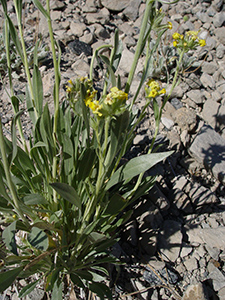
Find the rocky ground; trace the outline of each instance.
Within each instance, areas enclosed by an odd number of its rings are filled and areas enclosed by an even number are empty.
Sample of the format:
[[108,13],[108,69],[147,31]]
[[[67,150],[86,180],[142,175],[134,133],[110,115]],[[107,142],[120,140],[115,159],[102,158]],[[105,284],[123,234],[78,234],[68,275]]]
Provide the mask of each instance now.
[[[180,85],[175,89],[164,111],[157,143],[163,143],[163,148],[175,150],[174,154],[162,165],[151,171],[159,174],[157,183],[147,196],[134,205],[133,217],[123,230],[120,241],[113,249],[114,254],[127,264],[116,270],[112,268],[112,277],[114,281],[115,299],[177,299],[188,300],[225,299],[225,124],[225,4],[223,0],[185,0],[173,5],[163,4],[162,9],[167,15],[166,21],[172,21],[173,31],[201,30],[200,37],[206,40],[206,46],[191,54],[199,59],[183,75]],[[145,4],[143,0],[69,0],[61,1],[52,1],[52,16],[55,35],[62,49],[62,85],[61,98],[65,96],[64,87],[68,80],[88,74],[91,55],[96,48],[104,44],[111,44],[116,26],[119,30],[120,38],[123,42],[124,49],[119,72],[124,81],[128,73],[137,41]],[[32,47],[36,41],[41,34],[43,43],[48,46],[46,21],[33,6],[32,1],[26,0],[24,20],[24,31],[28,45]],[[153,114],[150,108],[148,115],[139,128],[129,155],[135,155],[148,149],[154,130]],[[41,70],[43,78],[45,99],[53,106],[51,96],[54,79],[51,58],[48,53],[48,47],[42,47],[40,54],[42,58]],[[6,78],[4,90],[1,84],[0,113],[4,127],[5,134],[9,135],[10,121],[13,115],[7,95],[8,86]],[[16,93],[22,98],[25,91],[23,80],[24,74],[18,71],[19,61],[14,59],[15,70],[13,74]],[[0,295],[0,299],[17,299],[16,287]],[[26,299],[42,300],[44,292],[39,288]],[[24,112],[23,125],[29,136],[30,124]],[[142,65],[141,61],[134,82],[134,87],[138,83]],[[141,94],[137,102],[137,109],[143,105],[145,97]],[[14,19],[13,1],[8,1],[10,13]],[[0,49],[0,72],[5,74],[2,65],[3,57]],[[96,69],[96,79],[101,79],[101,70]],[[4,18],[0,10],[0,21]]]

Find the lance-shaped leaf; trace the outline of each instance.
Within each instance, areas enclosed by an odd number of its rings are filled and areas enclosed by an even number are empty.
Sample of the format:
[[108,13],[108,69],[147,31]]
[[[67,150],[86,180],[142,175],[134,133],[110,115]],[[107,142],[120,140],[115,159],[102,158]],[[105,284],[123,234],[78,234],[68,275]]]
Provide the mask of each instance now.
[[13,254],[18,255],[16,241],[15,237],[16,229],[16,221],[7,226],[3,232],[2,237],[6,246]]
[[56,191],[60,196],[69,202],[73,204],[79,208],[80,210],[81,208],[81,201],[77,193],[73,187],[65,183],[53,183],[51,184],[50,184]]
[[23,268],[24,267],[19,267],[8,271],[2,272],[0,274],[0,292],[2,292],[8,288],[14,281],[18,275],[19,275]]
[[48,241],[48,237],[43,230],[39,229],[40,228],[33,227],[31,231],[28,236],[28,240],[30,244],[34,247],[43,251],[46,251],[48,247],[49,243]]
[[169,152],[157,153],[153,153],[140,156],[132,159],[126,164],[120,167],[113,175],[108,182],[106,186],[107,191],[109,189],[116,184],[120,182],[127,181],[127,182],[133,178],[134,177],[146,171],[151,168],[159,162],[163,160],[173,153],[173,151],[167,151]]
[[40,1],[36,0],[33,0],[33,2],[38,9],[45,17],[46,18],[50,18],[49,13],[48,14],[47,10],[45,10]]

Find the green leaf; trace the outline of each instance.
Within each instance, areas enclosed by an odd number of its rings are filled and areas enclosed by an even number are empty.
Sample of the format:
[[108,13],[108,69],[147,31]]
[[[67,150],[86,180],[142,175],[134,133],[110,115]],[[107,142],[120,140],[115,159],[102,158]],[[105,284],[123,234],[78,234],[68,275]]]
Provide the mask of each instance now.
[[18,13],[18,18],[20,24],[22,21],[22,2],[24,1],[20,0],[16,0],[15,2],[14,0],[14,3],[17,9]]
[[45,232],[38,228],[34,227],[31,230],[31,231],[28,236],[28,240],[31,245],[36,248],[43,251],[46,251],[48,248],[49,243],[48,242],[48,237],[45,233]]
[[13,254],[18,255],[16,241],[15,237],[16,229],[16,221],[15,221],[5,228],[2,234],[2,237],[6,246]]
[[0,273],[0,292],[2,292],[8,288],[14,281],[16,278],[21,272],[23,268],[24,267],[18,267],[11,270],[3,272]]
[[110,216],[117,215],[118,213],[122,211],[122,209],[126,206],[127,202],[126,201],[122,196],[118,194],[114,194],[111,199],[110,199],[108,204],[102,215],[105,216]]
[[30,195],[26,195],[23,199],[25,204],[28,205],[34,205],[47,204],[48,202],[42,195],[38,194],[28,194]]
[[30,118],[33,124],[35,125],[37,120],[36,117],[35,113],[35,109],[34,109],[31,97],[29,90],[28,85],[26,85],[26,101],[27,109],[29,113]]
[[90,243],[94,243],[101,242],[107,239],[107,237],[103,234],[96,232],[91,232],[88,236],[88,240],[92,242]]
[[77,193],[73,187],[68,185],[69,184],[63,183],[54,183],[50,184],[59,195],[66,200],[71,203],[78,207],[80,210],[81,208],[81,201]]
[[9,201],[10,201],[10,198],[6,192],[5,187],[3,180],[2,175],[3,170],[0,169],[0,193],[3,197]]
[[95,162],[96,156],[95,149],[91,148],[86,148],[81,155],[77,163],[77,179],[79,182],[86,179],[89,175]]
[[112,68],[109,60],[106,56],[102,55],[99,55],[100,58],[104,61],[106,65],[110,76],[110,80],[113,88],[114,87],[116,86],[116,78],[114,72]]
[[81,278],[76,274],[75,273],[71,273],[70,276],[71,281],[77,286],[82,288],[86,288],[85,287],[84,283],[83,283]]
[[10,33],[13,41],[15,45],[17,51],[24,65],[24,58],[22,49],[18,34],[15,27],[13,23],[9,17],[7,17],[8,20]]
[[0,0],[1,3],[4,11],[5,15],[7,15],[7,0]]
[[19,293],[19,297],[22,298],[24,297],[33,291],[36,286],[41,279],[40,277],[39,279],[35,281],[28,284],[24,287],[22,289]]
[[133,158],[126,164],[120,167],[113,175],[108,182],[106,186],[107,191],[109,189],[116,184],[124,181],[128,181],[132,179],[134,177],[146,171],[151,168],[155,165],[163,160],[173,153],[173,151],[167,151],[169,152],[158,153],[154,153],[148,154]]
[[61,300],[63,299],[62,296],[62,280],[59,279],[55,281],[53,288],[51,299],[57,300]]
[[110,166],[112,162],[119,150],[122,145],[123,140],[124,138],[124,134],[126,133],[129,121],[129,113],[130,112],[126,111],[121,115],[112,120],[111,127],[110,136],[111,138],[108,152],[105,160],[105,164],[106,166]]
[[38,9],[45,17],[45,18],[49,19],[47,18],[51,18],[50,17],[48,13],[47,10],[45,10],[41,3],[37,0],[32,0],[34,4]]
[[39,117],[42,113],[43,107],[43,85],[42,81],[41,74],[37,65],[34,65],[33,76],[32,81],[34,96],[34,98],[35,106]]
[[110,289],[103,283],[98,283],[94,282],[89,285],[89,289],[100,297],[101,300],[104,300],[105,298],[105,297],[110,300],[111,298],[112,300],[112,295]]

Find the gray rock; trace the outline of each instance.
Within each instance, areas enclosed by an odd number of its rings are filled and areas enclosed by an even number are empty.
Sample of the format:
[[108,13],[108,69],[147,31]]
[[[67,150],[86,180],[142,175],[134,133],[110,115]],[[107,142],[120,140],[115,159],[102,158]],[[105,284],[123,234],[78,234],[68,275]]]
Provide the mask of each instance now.
[[202,104],[204,101],[204,97],[202,92],[200,92],[202,91],[198,89],[194,89],[192,90],[187,93],[187,97],[188,97],[197,104]]
[[108,32],[105,27],[101,26],[100,24],[96,24],[95,26],[95,30],[94,32],[96,37],[100,39],[104,39],[102,40],[109,38],[110,38],[110,34]]
[[205,61],[202,66],[202,72],[205,73],[210,74],[208,75],[213,75],[218,68],[218,66],[216,62],[207,62]]
[[158,240],[158,247],[160,250],[162,256],[165,261],[170,261],[175,262],[179,255],[181,249],[182,241],[181,224],[178,222],[171,220],[165,220],[164,222],[162,231],[160,233]]
[[198,133],[189,149],[190,155],[194,157],[209,170],[211,170],[214,176],[218,178],[222,183],[225,183],[225,145],[225,140],[216,132],[208,125],[204,125]]
[[224,1],[222,0],[216,0],[214,1],[213,2],[213,6],[218,12],[221,11],[222,7],[223,7]]
[[205,287],[202,283],[198,283],[198,284],[188,286],[182,298],[182,300],[209,300],[209,299],[206,288]]
[[186,107],[182,107],[174,112],[173,116],[174,120],[178,125],[181,129],[182,131],[186,129],[189,133],[190,132],[195,128],[196,124],[196,113],[192,110],[187,109]]
[[201,81],[199,80],[198,76],[193,73],[191,73],[188,77],[187,79],[186,77],[186,82],[189,86],[190,88],[195,89],[199,89],[202,85]]
[[225,46],[223,44],[219,44],[217,48],[216,49],[216,54],[217,58],[222,59],[224,56],[225,50]]
[[71,34],[75,35],[77,37],[81,37],[83,34],[86,28],[86,25],[85,24],[80,22],[72,21],[70,24],[70,30]]
[[185,186],[184,190],[186,194],[187,193],[192,202],[196,207],[204,205],[218,202],[218,198],[215,195],[215,194],[205,187],[198,184],[199,183],[194,183],[190,182]]
[[218,291],[225,287],[225,276],[223,274],[218,268],[214,267],[212,271],[209,273],[208,278],[212,280],[213,287],[215,291]]
[[108,9],[112,11],[116,11],[119,12],[126,8],[129,5],[130,1],[131,0],[113,0],[115,1],[107,0],[101,0],[101,4]]
[[200,80],[204,87],[207,87],[205,88],[210,87],[212,89],[214,89],[216,84],[215,81],[212,76],[208,75],[210,74],[203,73],[200,78]]
[[168,129],[171,129],[174,125],[174,121],[173,121],[171,117],[171,119],[166,117],[162,117],[161,120],[162,124]]
[[219,110],[220,104],[211,99],[208,99],[204,104],[203,108],[202,115],[206,123],[208,123],[211,127],[215,129],[217,125],[217,115]]
[[130,2],[129,0],[129,5],[124,9],[123,14],[130,20],[135,21],[137,19],[138,15],[139,7],[142,1],[140,0],[131,0]]
[[221,94],[225,94],[225,80],[221,80],[216,83],[216,87],[217,91],[221,93]]
[[77,55],[81,55],[79,54],[83,53],[87,56],[93,55],[92,54],[92,50],[91,46],[84,42],[77,40],[75,40],[71,42],[68,45],[68,46],[71,50],[71,51]]
[[108,23],[109,21],[109,13],[107,9],[105,8],[104,8],[98,12],[94,13],[90,13],[86,14],[86,20],[87,24],[92,24],[99,23],[103,25]]
[[218,39],[218,41],[224,45],[225,45],[225,40],[224,27],[219,27],[221,28],[216,28],[214,31],[215,34],[217,39]]
[[220,27],[224,25],[225,21],[225,12],[220,12],[216,14],[215,15],[213,19],[213,23],[215,27]]
[[222,94],[216,90],[212,92],[212,99],[217,102],[221,101],[222,99]]

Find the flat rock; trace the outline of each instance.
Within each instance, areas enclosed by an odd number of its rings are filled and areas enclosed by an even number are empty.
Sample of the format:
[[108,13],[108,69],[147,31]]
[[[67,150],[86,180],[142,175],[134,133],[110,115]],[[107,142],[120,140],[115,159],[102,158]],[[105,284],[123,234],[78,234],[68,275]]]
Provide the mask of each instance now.
[[211,170],[214,176],[220,180],[225,185],[225,140],[214,130],[213,130],[211,126],[207,125],[203,125],[201,129],[195,138],[189,149],[189,152],[191,156],[195,157],[195,159],[206,167],[206,169]]
[[201,244],[204,243],[208,245],[209,247],[213,248],[217,248],[221,250],[225,250],[225,242],[224,238],[225,232],[225,227],[219,226],[221,227],[215,228],[199,228],[187,229],[186,233],[187,233],[189,239],[190,245],[197,243]]
[[83,53],[87,56],[93,55],[92,54],[92,49],[90,45],[84,42],[80,41],[76,39],[75,40],[69,43],[68,46],[71,50],[71,51],[77,55],[81,55],[79,54]]
[[116,11],[119,12],[126,8],[129,5],[130,1],[131,0],[113,0],[115,1],[107,0],[101,0],[101,4],[108,9],[112,11]]
[[217,116],[220,105],[220,104],[211,99],[208,99],[204,104],[202,112],[202,115],[206,123],[208,123],[212,128],[216,129],[217,123]]
[[171,220],[165,220],[163,225],[163,229],[160,234],[158,240],[158,246],[160,250],[162,256],[165,261],[170,261],[175,262],[178,257],[181,250],[182,244],[182,242],[181,223]]
[[198,284],[188,286],[188,287],[185,292],[182,298],[182,300],[208,300],[209,298],[207,294],[206,290],[203,284],[202,283],[198,283]]

